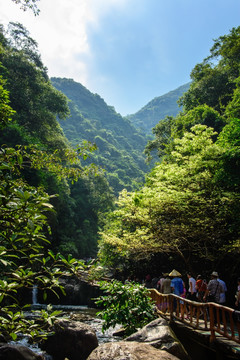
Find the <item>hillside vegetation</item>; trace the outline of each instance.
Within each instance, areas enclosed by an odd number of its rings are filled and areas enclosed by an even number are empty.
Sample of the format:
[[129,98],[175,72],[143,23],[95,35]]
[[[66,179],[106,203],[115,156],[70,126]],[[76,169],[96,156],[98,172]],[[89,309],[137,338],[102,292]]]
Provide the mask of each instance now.
[[179,100],[184,109],[175,117],[169,116],[159,122],[154,129],[155,139],[147,145],[149,153],[156,150],[160,158],[158,163],[150,172],[143,187],[135,192],[122,191],[118,200],[118,207],[109,216],[102,234],[99,256],[108,264],[121,268],[123,264],[131,263],[135,270],[139,261],[150,261],[152,272],[154,267],[154,256],[158,259],[155,265],[159,269],[159,258],[163,269],[178,265],[181,272],[190,270],[202,273],[216,269],[221,272],[224,267],[232,277],[238,277],[240,244],[240,222],[239,218],[240,206],[240,77],[240,27],[232,29],[230,33],[215,40],[209,56],[200,64],[196,65],[191,74],[192,81],[188,91]]
[[190,83],[181,86],[176,89],[165,94],[161,96],[156,97],[148,103],[142,108],[134,114],[128,115],[126,118],[130,120],[134,125],[142,129],[149,134],[152,132],[152,128],[161,120],[168,116],[175,116],[181,111],[182,107],[179,106],[178,103],[179,98],[189,89]]
[[65,135],[73,146],[75,146],[85,140],[89,141],[97,145],[97,149],[92,156],[91,159],[95,164],[102,167],[106,172],[106,176],[116,195],[124,188],[131,190],[144,181],[146,172],[150,169],[146,164],[143,152],[149,138],[140,130],[133,126],[129,120],[125,119],[115,111],[113,107],[107,105],[103,99],[97,94],[93,94],[82,85],[70,79],[56,78],[52,78],[51,81],[53,85],[70,99],[69,105],[70,111],[70,116],[64,121],[59,121]]
[[[46,235],[50,243],[48,247],[66,254],[70,253],[81,258],[95,255],[97,251],[98,232],[101,220],[101,214],[113,206],[113,197],[105,177],[100,171],[95,177],[96,168],[85,163],[86,153],[91,154],[91,146],[86,145],[78,149],[73,149],[69,144],[57,120],[69,116],[68,99],[52,85],[48,77],[46,69],[43,64],[36,43],[25,28],[20,24],[9,24],[8,31],[0,30],[0,59],[1,63],[0,72],[2,85],[8,92],[9,104],[12,108],[11,121],[7,118],[2,125],[0,136],[2,162],[5,163],[4,155],[7,148],[11,148],[13,155],[20,148],[24,149],[24,155],[19,156],[22,161],[17,172],[11,176],[19,178],[19,186],[24,183],[43,190],[50,195],[50,201],[55,211],[47,213],[48,225],[52,230]],[[41,154],[40,158],[36,160],[36,154]],[[24,161],[27,154],[31,159]],[[3,178],[6,172],[3,165]],[[6,195],[2,195],[1,202]],[[4,194],[4,185],[1,189]]]

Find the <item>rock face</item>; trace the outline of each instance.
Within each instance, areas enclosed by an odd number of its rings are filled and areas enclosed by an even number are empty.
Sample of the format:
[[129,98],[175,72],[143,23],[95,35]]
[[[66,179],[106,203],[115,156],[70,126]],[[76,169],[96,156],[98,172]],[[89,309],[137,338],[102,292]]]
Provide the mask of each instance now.
[[95,333],[93,329],[88,325],[81,322],[75,321],[59,321],[55,326],[54,331],[55,331],[54,335],[50,336],[40,347],[53,357],[53,360],[64,360],[66,357],[70,360],[86,360],[88,356],[98,345],[98,341]]
[[158,349],[165,350],[181,359],[187,359],[189,358],[185,350],[182,345],[178,340],[173,332],[170,328],[166,320],[160,318],[153,321],[141,329],[124,340],[128,341],[132,341],[150,344],[151,345]]
[[106,343],[101,345],[93,351],[87,359],[88,360],[148,360],[177,360],[178,358],[170,354],[165,351],[159,350],[147,344],[140,343],[134,342],[127,342],[121,341],[123,342],[111,343]]
[[0,360],[44,360],[43,356],[37,354],[32,351],[28,348],[24,346],[7,344],[0,347]]

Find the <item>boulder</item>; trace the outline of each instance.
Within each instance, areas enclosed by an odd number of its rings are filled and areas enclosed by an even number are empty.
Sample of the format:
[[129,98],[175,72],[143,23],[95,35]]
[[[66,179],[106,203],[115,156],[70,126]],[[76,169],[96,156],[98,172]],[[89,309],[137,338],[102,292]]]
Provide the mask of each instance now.
[[45,358],[44,357],[40,355],[35,353],[27,347],[20,345],[15,345],[7,344],[0,347],[0,360],[42,360]]
[[86,360],[88,356],[98,345],[98,340],[95,331],[88,325],[84,323],[77,321],[60,321],[54,324],[54,334],[48,337],[48,338],[42,345],[41,343],[41,348],[54,358],[52,360],[63,360],[67,358],[70,360]]
[[149,344],[158,349],[165,350],[170,353],[181,359],[189,359],[189,357],[186,352],[186,351],[173,332],[169,326],[167,321],[162,318],[158,318],[147,325],[135,333],[125,339],[125,341],[129,341],[142,342]]
[[106,343],[101,345],[94,350],[89,356],[87,360],[143,360],[177,360],[178,358],[172,355],[165,351],[159,350],[147,344],[140,343],[134,342],[127,342],[123,341],[119,342]]

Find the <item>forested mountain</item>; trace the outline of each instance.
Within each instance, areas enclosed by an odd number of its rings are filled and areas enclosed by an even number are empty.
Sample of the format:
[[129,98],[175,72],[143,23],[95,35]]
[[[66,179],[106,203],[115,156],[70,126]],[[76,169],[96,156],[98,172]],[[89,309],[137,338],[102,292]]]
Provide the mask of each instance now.
[[116,195],[124,188],[129,190],[133,189],[135,185],[144,181],[145,174],[150,168],[146,165],[143,153],[144,149],[149,138],[140,130],[134,127],[129,120],[124,118],[116,112],[114,108],[107,105],[103,99],[97,94],[92,93],[82,85],[70,79],[60,78],[52,78],[51,81],[54,87],[66,95],[69,99],[70,116],[65,120],[58,120],[61,126],[70,143],[74,146],[85,140],[95,143],[98,149],[92,156],[92,161],[106,170],[106,176]]
[[211,270],[225,271],[224,276],[231,275],[228,281],[239,276],[240,228],[240,100],[240,27],[232,29],[230,33],[215,40],[208,57],[194,67],[191,73],[192,81],[188,90],[179,100],[184,109],[174,117],[169,116],[159,122],[154,128],[155,139],[148,146],[149,152],[156,150],[160,158],[158,162],[147,176],[144,186],[138,191],[131,192],[123,191],[118,200],[118,206],[109,217],[102,235],[99,257],[108,264],[121,268],[123,263],[127,264],[132,263],[132,269],[149,259],[148,269],[154,274],[154,258],[157,270],[160,262],[165,271],[177,266],[183,274],[187,269],[209,275]]
[[168,116],[176,116],[180,112],[181,108],[177,102],[182,95],[189,89],[190,83],[186,83],[188,84],[183,85],[172,91],[168,92],[168,93],[158,97],[156,97],[144,106],[144,107],[134,114],[128,115],[126,118],[128,119],[136,126],[143,129],[145,131],[150,134],[152,132],[152,128],[161,120]]
[[[6,100],[0,103],[1,126],[0,139],[1,148],[0,155],[0,174],[1,178],[0,195],[1,221],[5,216],[10,226],[14,221],[15,209],[9,210],[19,200],[11,201],[12,194],[10,190],[18,192],[22,202],[26,202],[23,206],[25,212],[28,204],[34,197],[33,193],[45,191],[50,197],[51,206],[54,206],[54,211],[47,212],[48,226],[52,229],[47,235],[50,249],[66,254],[72,254],[80,258],[96,255],[97,249],[98,233],[102,214],[113,206],[113,197],[105,177],[100,173],[95,177],[94,167],[87,167],[83,160],[86,152],[90,153],[90,148],[88,147],[75,151],[69,144],[57,120],[66,117],[69,113],[67,97],[53,87],[38,52],[37,44],[22,25],[11,23],[6,32],[2,26],[0,32],[0,84],[3,88],[0,93],[6,91]],[[8,102],[11,107],[10,115],[4,119],[2,114],[4,107]],[[0,222],[1,234],[9,229],[6,221]],[[22,192],[27,194],[30,187],[31,189],[29,197],[20,196]],[[11,172],[7,167],[8,162],[17,165],[11,167]],[[21,213],[21,206],[19,205],[17,216]],[[8,184],[13,175],[13,185]],[[6,240],[11,235],[10,231],[6,236]],[[8,197],[11,204],[8,204]],[[27,233],[31,233],[30,228]],[[8,154],[12,154],[13,158]]]

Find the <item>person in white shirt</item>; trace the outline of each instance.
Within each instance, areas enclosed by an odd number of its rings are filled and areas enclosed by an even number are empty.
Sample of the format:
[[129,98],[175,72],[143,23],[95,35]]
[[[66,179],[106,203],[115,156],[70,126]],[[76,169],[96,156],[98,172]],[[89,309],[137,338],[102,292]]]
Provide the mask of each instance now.
[[187,297],[190,300],[195,301],[197,300],[196,295],[196,282],[195,277],[194,279],[191,273],[188,273],[187,276],[189,280],[189,287]]

